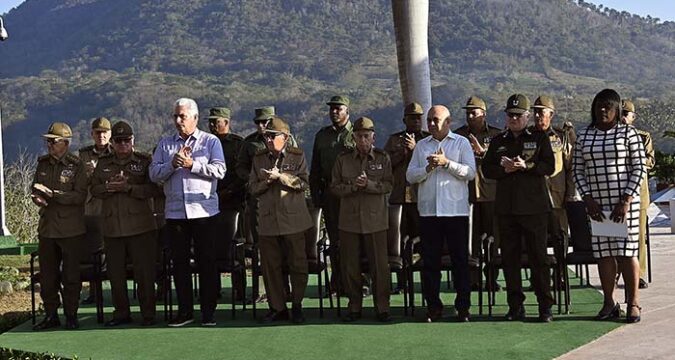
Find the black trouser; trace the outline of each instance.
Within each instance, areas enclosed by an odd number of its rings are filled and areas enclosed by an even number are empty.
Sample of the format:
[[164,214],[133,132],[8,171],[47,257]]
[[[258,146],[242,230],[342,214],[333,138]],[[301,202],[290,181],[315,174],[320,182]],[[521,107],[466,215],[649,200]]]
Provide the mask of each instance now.
[[468,262],[468,216],[459,216],[455,217],[420,217],[420,230],[422,250],[421,254],[424,264],[422,275],[424,290],[424,295],[429,310],[443,307],[440,297],[441,267],[441,259],[443,251],[443,243],[447,244],[447,248],[451,257],[453,281],[456,292],[455,305],[456,310],[468,310],[471,304]]
[[39,236],[38,248],[40,272],[40,293],[47,315],[55,315],[60,304],[59,291],[63,300],[64,312],[67,317],[73,317],[77,315],[80,291],[82,286],[80,276],[80,265],[82,244],[85,240],[85,235],[66,238],[48,238]]
[[194,219],[166,219],[166,227],[169,235],[174,281],[178,299],[179,313],[187,315],[192,314],[193,308],[193,303],[190,261],[191,244],[194,250],[195,260],[199,277],[199,289],[200,307],[203,319],[211,317],[215,311],[217,300],[217,284],[219,280],[219,276],[216,266],[216,249],[215,244],[218,233],[217,215],[211,217]]
[[510,308],[518,308],[524,303],[525,296],[522,290],[521,264],[522,246],[524,242],[531,271],[530,281],[534,289],[540,308],[547,308],[553,305],[555,301],[551,293],[549,265],[547,263],[547,229],[549,212],[539,214],[527,215],[499,215],[499,224],[503,267],[507,290],[507,300]]

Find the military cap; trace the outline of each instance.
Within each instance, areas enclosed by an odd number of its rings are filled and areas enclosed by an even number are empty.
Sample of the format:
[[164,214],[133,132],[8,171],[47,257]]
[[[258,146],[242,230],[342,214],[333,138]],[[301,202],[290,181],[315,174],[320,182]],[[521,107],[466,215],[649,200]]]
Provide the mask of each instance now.
[[375,126],[373,120],[367,117],[360,117],[354,122],[353,129],[354,132],[361,130],[375,131]]
[[91,124],[92,130],[99,131],[110,131],[111,129],[111,124],[109,120],[107,118],[103,117],[99,117],[95,119],[94,119]]
[[325,104],[330,105],[343,105],[349,107],[350,103],[350,101],[348,97],[343,95],[336,95],[338,96],[334,96]]
[[214,107],[209,110],[209,114],[207,118],[208,119],[216,119],[221,118],[230,119],[231,115],[231,111],[229,108],[225,107]]
[[424,114],[424,110],[421,104],[415,102],[414,102],[407,104],[404,110],[404,115],[422,115]]
[[510,113],[521,114],[527,112],[530,108],[530,101],[525,95],[521,94],[514,94],[508,98],[506,107],[505,112]]
[[544,108],[552,110],[555,110],[555,108],[553,100],[549,96],[543,95],[541,96],[540,96],[536,99],[532,108]]
[[124,121],[117,121],[112,128],[112,137],[113,139],[124,138],[128,138],[134,135],[132,127],[126,122]]
[[277,116],[273,116],[271,120],[267,124],[266,128],[264,132],[267,133],[274,133],[272,134],[282,133],[288,135],[290,134],[290,128],[287,122],[281,118]]
[[255,116],[253,120],[254,121],[264,121],[272,119],[275,115],[275,107],[273,106],[264,106],[266,107],[256,108],[255,111]]
[[480,98],[475,96],[471,96],[467,101],[466,105],[461,108],[466,109],[481,109],[486,112],[486,105],[484,101]]
[[72,138],[72,132],[71,128],[67,124],[60,122],[55,122],[50,125],[47,133],[42,135],[45,138],[53,139],[66,138]]
[[622,111],[631,112],[635,113],[635,107],[633,102],[629,99],[626,99],[622,100]]

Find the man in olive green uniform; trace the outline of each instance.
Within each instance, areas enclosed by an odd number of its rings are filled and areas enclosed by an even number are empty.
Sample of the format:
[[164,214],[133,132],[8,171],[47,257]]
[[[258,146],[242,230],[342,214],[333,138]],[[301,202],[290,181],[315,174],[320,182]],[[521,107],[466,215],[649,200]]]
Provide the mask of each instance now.
[[313,225],[307,206],[304,193],[308,188],[308,171],[303,151],[299,148],[288,146],[290,135],[290,128],[284,120],[275,116],[267,125],[264,135],[267,148],[259,151],[253,159],[249,185],[252,194],[258,198],[259,203],[258,222],[265,225],[259,228],[259,244],[263,277],[270,310],[263,321],[270,322],[288,319],[287,298],[283,273],[283,263],[287,264],[291,282],[292,316],[293,323],[301,323],[305,321],[302,311],[302,303],[308,279],[308,267],[305,248],[305,231]]
[[339,155],[333,168],[330,189],[340,200],[340,207],[338,228],[340,232],[340,268],[344,290],[349,299],[348,314],[342,319],[347,322],[357,321],[361,316],[362,303],[361,248],[365,249],[371,277],[373,281],[373,292],[376,312],[378,321],[386,322],[391,320],[389,313],[390,281],[387,244],[388,212],[387,196],[392,190],[393,177],[390,158],[384,150],[374,148],[375,136],[375,127],[372,119],[361,117],[355,121],[353,135],[355,146],[354,150],[348,150]]
[[[231,119],[231,110],[226,107],[216,107],[210,109],[208,119],[210,132],[218,137],[222,146],[227,169],[232,170],[226,172],[224,179],[218,181],[217,190],[219,198],[220,217],[225,237],[216,243],[217,251],[221,258],[229,259],[233,254],[229,254],[235,231],[231,227],[231,222],[225,220],[234,216],[238,211],[243,218],[244,201],[246,193],[246,182],[237,175],[236,171],[232,171],[236,166],[237,157],[242,147],[243,141],[242,137],[230,131]],[[237,273],[232,273],[232,280],[236,290],[235,297],[239,300],[244,299],[245,277]]]
[[555,238],[568,233],[568,223],[565,203],[575,201],[575,188],[572,175],[572,162],[573,148],[576,138],[572,124],[568,122],[564,124],[562,128],[552,126],[552,121],[555,115],[555,107],[552,99],[547,96],[539,96],[532,107],[534,114],[534,120],[533,131],[542,131],[548,136],[555,159],[555,168],[553,174],[545,178],[552,204],[552,211],[549,220],[548,234]]
[[317,132],[314,141],[311,166],[309,178],[311,196],[314,206],[322,208],[324,219],[330,242],[330,257],[332,271],[331,278],[331,286],[333,290],[339,293],[340,281],[335,274],[340,268],[338,248],[339,244],[338,218],[340,211],[340,203],[339,198],[329,191],[333,168],[337,158],[340,153],[354,148],[354,140],[352,136],[352,124],[349,118],[349,111],[350,101],[348,97],[341,95],[333,96],[326,104],[329,106],[329,116],[331,120],[331,125],[324,127]]
[[[111,125],[109,120],[104,117],[99,117],[94,120],[91,125],[91,134],[94,144],[79,149],[79,156],[85,166],[87,177],[90,180],[98,161],[99,157],[111,154],[112,148],[110,143],[111,131]],[[103,236],[101,230],[102,225],[101,208],[101,200],[94,197],[89,193],[85,205],[86,246],[83,249],[89,252],[82,254],[82,260],[91,263],[91,254],[103,249]],[[90,304],[94,302],[95,284],[90,283],[89,294],[82,302],[84,304]]]
[[59,291],[63,300],[67,329],[77,329],[79,325],[77,315],[81,286],[79,266],[81,256],[80,252],[85,235],[84,212],[84,204],[87,194],[87,178],[84,166],[78,157],[68,152],[72,131],[66,123],[55,122],[49,128],[48,133],[43,136],[48,148],[48,154],[41,156],[38,160],[32,187],[31,199],[40,209],[38,232],[39,241],[38,250],[39,257],[41,294],[46,313],[44,320],[34,326],[33,330],[42,330],[59,326],[60,322],[57,311],[60,304]]
[[[393,188],[389,200],[390,204],[400,204],[402,208],[400,231],[402,237],[407,236],[411,239],[419,235],[419,212],[417,208],[417,186],[406,182],[406,171],[410,162],[414,148],[419,140],[429,136],[428,132],[422,130],[422,118],[425,111],[419,103],[413,102],[405,106],[403,122],[407,126],[405,130],[390,135],[384,149],[390,156],[393,176]],[[398,287],[392,292],[399,293],[405,288],[404,273],[400,272],[397,275]]]
[[126,275],[126,258],[130,257],[133,267],[134,279],[138,285],[138,295],[142,317],[142,326],[153,325],[155,316],[155,277],[157,246],[156,224],[150,200],[161,191],[156,185],[150,181],[148,170],[152,155],[139,152],[133,150],[134,143],[133,130],[127,122],[119,121],[112,128],[112,134],[114,153],[100,158],[91,181],[91,192],[93,196],[102,199],[102,212],[104,216],[103,229],[107,259],[107,273],[110,280],[113,304],[115,308],[112,319],[104,324],[109,327],[126,324],[131,322]]
[[[501,132],[499,128],[489,125],[486,119],[486,103],[478,97],[471,96],[464,107],[466,114],[466,124],[453,132],[468,139],[470,143],[475,157],[476,169],[475,179],[469,182],[469,200],[472,205],[472,234],[471,253],[473,258],[478,258],[482,256],[482,235],[493,236],[496,246],[500,246],[496,223],[494,219],[494,204],[496,189],[496,180],[488,179],[483,175],[481,163],[491,140]],[[480,273],[474,271],[472,266],[472,288],[477,290]],[[495,280],[491,286],[498,291],[500,287],[496,281],[497,273],[490,277]]]
[[[648,181],[648,176],[647,172],[655,166],[655,151],[650,133],[644,130],[636,129],[642,140],[645,148],[646,162],[645,164],[647,171],[640,185],[640,216],[639,225],[640,229],[639,238],[639,250],[638,254],[640,269],[639,289],[644,289],[648,287],[648,282],[645,280],[647,268],[647,248],[646,244],[647,226],[647,210],[650,204],[650,199]],[[634,104],[631,100],[627,99],[622,102],[622,121],[631,126],[637,117]]]
[[492,139],[482,163],[483,174],[488,178],[497,180],[495,210],[498,218],[504,274],[506,282],[509,310],[505,317],[508,321],[525,319],[525,310],[523,305],[525,298],[522,288],[521,267],[522,246],[525,246],[531,269],[531,280],[539,306],[539,322],[550,322],[552,318],[551,308],[555,301],[552,295],[550,273],[547,263],[547,253],[548,221],[551,209],[551,204],[545,178],[554,172],[555,162],[549,139],[545,133],[528,129],[530,102],[528,98],[521,94],[514,94],[507,100],[506,114],[507,130]]

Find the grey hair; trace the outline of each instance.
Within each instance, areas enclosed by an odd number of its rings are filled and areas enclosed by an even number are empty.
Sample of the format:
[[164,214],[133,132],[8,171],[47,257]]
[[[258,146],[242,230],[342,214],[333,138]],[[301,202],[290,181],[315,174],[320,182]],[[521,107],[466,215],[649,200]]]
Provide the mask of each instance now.
[[175,101],[174,107],[186,107],[190,110],[190,115],[198,117],[199,111],[197,103],[193,99],[187,98],[181,98]]

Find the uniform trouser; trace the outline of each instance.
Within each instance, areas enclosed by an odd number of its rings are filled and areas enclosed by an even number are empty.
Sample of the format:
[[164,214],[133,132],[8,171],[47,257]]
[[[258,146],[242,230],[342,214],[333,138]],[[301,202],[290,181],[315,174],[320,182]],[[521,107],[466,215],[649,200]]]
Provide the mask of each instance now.
[[[400,234],[402,238],[406,236],[410,239],[412,239],[419,236],[419,212],[416,203],[406,203],[402,205],[402,210],[400,228]],[[402,269],[396,273],[399,287],[405,286],[405,276]],[[401,241],[401,254],[403,254],[405,245],[403,241]]]
[[339,249],[341,261],[341,275],[344,291],[349,300],[348,309],[350,313],[361,313],[363,296],[362,289],[361,249],[363,248],[367,257],[370,277],[373,281],[373,291],[376,313],[389,312],[390,288],[390,272],[388,260],[387,241],[387,230],[368,234],[359,234],[340,230],[340,245]]
[[261,263],[263,278],[269,306],[271,310],[280,311],[286,309],[286,289],[285,285],[287,282],[283,269],[283,264],[287,265],[290,277],[292,301],[294,305],[301,305],[303,300],[308,280],[308,264],[306,256],[305,243],[305,232],[295,233],[295,234],[276,236],[260,236],[259,245],[261,257]]
[[638,252],[639,268],[639,277],[644,280],[646,276],[647,266],[647,248],[646,244],[647,236],[647,209],[640,209],[639,226],[639,248]]
[[214,315],[217,301],[217,284],[219,280],[219,276],[216,265],[215,243],[218,233],[217,215],[209,217],[194,219],[166,219],[166,225],[169,236],[174,280],[178,300],[179,314],[191,315],[193,310],[193,291],[191,279],[190,254],[191,244],[194,250],[195,260],[199,277],[199,290],[200,308],[203,318],[208,318]]
[[423,293],[429,309],[437,309],[443,306],[440,296],[441,268],[441,259],[443,252],[443,244],[446,243],[451,258],[454,285],[457,295],[454,302],[456,310],[468,310],[470,306],[470,287],[468,263],[468,216],[457,216],[455,217],[420,217],[420,225],[422,252],[421,253],[424,265],[422,271]]
[[335,291],[335,286],[339,286],[339,280],[336,276],[336,270],[341,270],[340,261],[340,255],[341,251],[338,251],[340,244],[340,236],[341,232],[338,229],[340,206],[340,199],[332,194],[327,193],[322,202],[322,207],[324,220],[330,243],[330,259],[332,271],[331,282]]
[[59,295],[60,291],[63,300],[64,312],[67,317],[76,317],[79,304],[79,297],[81,289],[80,264],[82,244],[85,240],[85,235],[65,238],[48,238],[40,236],[38,248],[40,272],[40,293],[47,315],[55,315],[60,304]]
[[523,304],[525,297],[522,288],[521,265],[522,245],[524,241],[531,270],[531,276],[530,281],[534,289],[537,299],[540,308],[547,308],[553,305],[555,301],[551,292],[551,282],[549,265],[547,263],[547,225],[550,214],[546,213],[527,215],[499,215],[499,224],[503,267],[507,290],[507,300],[510,308],[519,308]]
[[123,237],[105,237],[105,248],[107,256],[107,272],[111,286],[112,301],[114,306],[113,319],[127,319],[130,315],[130,307],[128,293],[126,270],[127,258],[131,259],[134,279],[138,286],[138,298],[143,319],[155,319],[155,282],[157,262],[157,231],[154,230],[136,235]]

